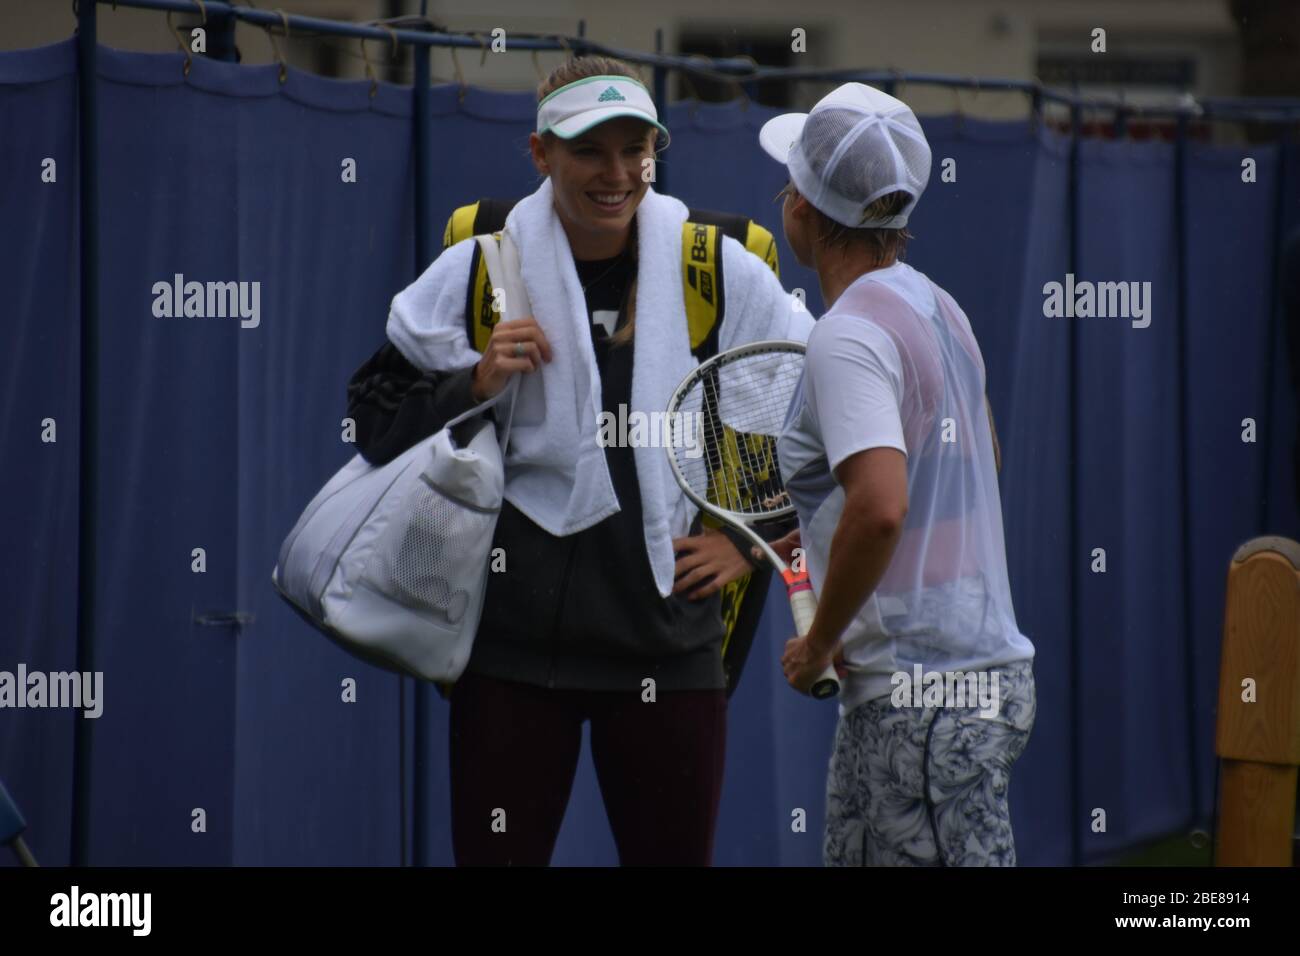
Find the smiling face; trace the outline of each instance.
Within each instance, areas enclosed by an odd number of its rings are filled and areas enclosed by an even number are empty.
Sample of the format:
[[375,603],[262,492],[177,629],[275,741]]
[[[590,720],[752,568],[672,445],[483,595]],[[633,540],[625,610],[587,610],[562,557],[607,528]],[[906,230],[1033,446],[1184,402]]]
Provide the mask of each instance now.
[[643,177],[647,159],[653,161],[654,126],[633,117],[621,117],[600,124],[569,141],[555,136],[530,135],[531,154],[538,171],[551,178],[556,209],[577,259],[595,259],[617,256],[627,239],[633,217],[650,184]]

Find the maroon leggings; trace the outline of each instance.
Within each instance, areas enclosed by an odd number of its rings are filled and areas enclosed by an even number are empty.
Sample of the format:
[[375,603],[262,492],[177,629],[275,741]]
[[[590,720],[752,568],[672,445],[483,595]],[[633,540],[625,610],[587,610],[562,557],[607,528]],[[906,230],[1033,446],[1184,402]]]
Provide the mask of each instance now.
[[655,702],[642,702],[640,691],[614,692],[551,689],[468,674],[456,682],[451,694],[450,731],[451,806],[454,856],[458,865],[548,865],[565,814],[579,757],[583,721],[590,720],[593,763],[622,865],[710,865],[724,763],[726,702],[724,690],[660,691]]

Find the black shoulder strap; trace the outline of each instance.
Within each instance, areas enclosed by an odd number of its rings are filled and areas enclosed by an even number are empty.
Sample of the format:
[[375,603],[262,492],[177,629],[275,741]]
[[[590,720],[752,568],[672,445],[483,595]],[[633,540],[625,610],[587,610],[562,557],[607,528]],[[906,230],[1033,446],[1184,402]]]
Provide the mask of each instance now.
[[489,199],[479,199],[477,205],[478,209],[474,221],[473,235],[478,235],[496,232],[502,229],[509,213],[517,203],[518,199]]
[[[485,349],[493,327],[500,315],[492,310],[492,290],[485,263],[482,259],[481,250],[476,246],[473,251],[468,280],[465,315],[466,332],[470,345],[480,352]],[[444,234],[444,249],[474,235],[490,234],[502,230],[509,212],[519,200],[485,198],[455,210],[449,219]]]
[[725,235],[729,236],[744,245],[747,241],[748,229],[750,220],[743,216],[711,210],[690,208],[688,212],[688,220],[692,222],[718,226]]

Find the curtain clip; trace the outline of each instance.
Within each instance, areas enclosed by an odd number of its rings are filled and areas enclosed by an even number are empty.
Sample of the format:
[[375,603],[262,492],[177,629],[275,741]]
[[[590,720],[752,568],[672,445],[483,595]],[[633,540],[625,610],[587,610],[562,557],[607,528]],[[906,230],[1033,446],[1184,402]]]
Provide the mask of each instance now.
[[459,90],[458,95],[458,102],[463,104],[466,93],[466,84],[457,54],[457,47],[451,45],[450,50],[455,78]]
[[[266,31],[272,46],[275,58],[279,64],[279,84],[284,84],[287,79],[287,65],[277,42],[272,27],[266,26]],[[290,35],[290,27],[287,15],[281,9],[277,8],[273,11],[281,18],[282,27],[286,40]]]
[[368,56],[366,45],[366,37],[361,37],[359,41],[361,53],[363,59],[366,77],[370,80],[369,98],[372,99],[376,96],[378,87],[378,81],[372,64]]
[[185,61],[183,67],[183,75],[187,78],[190,71],[192,63],[192,57],[190,49],[181,36],[173,21],[173,11],[168,11],[166,15],[166,22],[168,27],[175,39],[179,49],[185,56]]

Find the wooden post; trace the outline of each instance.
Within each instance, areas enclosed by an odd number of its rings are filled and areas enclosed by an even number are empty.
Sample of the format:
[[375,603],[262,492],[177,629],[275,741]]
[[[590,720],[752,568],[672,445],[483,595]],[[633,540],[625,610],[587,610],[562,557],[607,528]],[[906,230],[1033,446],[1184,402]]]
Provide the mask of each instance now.
[[1216,860],[1222,866],[1292,866],[1292,841],[1297,791],[1297,768],[1300,763],[1300,544],[1290,539],[1269,536],[1254,539],[1239,547],[1228,570],[1215,751],[1222,762],[1219,818],[1217,827]]

